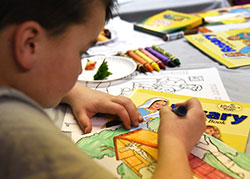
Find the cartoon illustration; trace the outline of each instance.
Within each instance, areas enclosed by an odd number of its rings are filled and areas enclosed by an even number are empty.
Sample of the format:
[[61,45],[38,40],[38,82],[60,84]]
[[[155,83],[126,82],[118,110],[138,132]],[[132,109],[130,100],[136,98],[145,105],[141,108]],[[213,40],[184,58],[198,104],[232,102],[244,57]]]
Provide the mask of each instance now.
[[214,137],[218,139],[220,139],[221,136],[219,128],[215,126],[209,125],[207,125],[206,128],[205,133]]
[[151,115],[150,114],[158,112],[162,107],[168,105],[168,100],[167,100],[163,98],[154,98],[147,100],[145,103],[138,107],[138,109],[140,113],[143,117],[147,115]]
[[246,32],[242,32],[240,33],[239,33],[235,35],[229,36],[228,39],[233,41],[238,40],[243,40],[242,42],[245,44],[247,45],[238,51],[236,52],[231,52],[225,53],[225,57],[234,58],[249,58],[250,56],[250,33]]
[[250,33],[246,32],[242,32],[235,35],[231,36],[228,37],[229,40],[243,40],[241,39],[245,40],[249,40],[250,38]]
[[[226,173],[232,172],[233,173],[233,177],[238,178],[249,178],[250,176],[250,170],[246,168],[247,166],[240,165],[235,162],[235,158],[236,160],[239,156],[239,153],[235,150],[234,152],[233,150],[226,152],[221,151],[220,148],[222,146],[218,146],[215,144],[216,140],[212,140],[212,139],[205,135],[203,135],[200,140],[196,145],[192,153],[196,153],[195,156],[196,156],[202,160],[209,154],[216,159],[219,163],[219,164],[223,166],[223,171]],[[245,159],[248,160],[249,163],[249,159]],[[223,143],[220,144],[223,145]]]
[[250,46],[246,46],[243,48],[238,52],[230,52],[223,54],[226,56],[224,57],[237,58],[249,58],[250,56]]

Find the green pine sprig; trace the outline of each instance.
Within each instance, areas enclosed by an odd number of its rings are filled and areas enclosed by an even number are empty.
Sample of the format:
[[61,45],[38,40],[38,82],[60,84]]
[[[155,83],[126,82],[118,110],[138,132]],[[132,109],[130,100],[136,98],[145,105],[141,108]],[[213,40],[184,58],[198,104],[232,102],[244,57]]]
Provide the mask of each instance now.
[[112,73],[108,71],[108,65],[106,60],[105,62],[105,58],[104,60],[98,69],[96,74],[94,76],[94,80],[102,80],[112,74]]

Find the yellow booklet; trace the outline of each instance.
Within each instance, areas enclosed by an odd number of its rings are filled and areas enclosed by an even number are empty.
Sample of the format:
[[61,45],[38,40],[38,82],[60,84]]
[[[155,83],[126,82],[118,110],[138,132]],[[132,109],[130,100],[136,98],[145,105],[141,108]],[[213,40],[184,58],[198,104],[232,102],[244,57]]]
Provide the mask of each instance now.
[[191,29],[198,26],[202,24],[202,18],[200,17],[189,14],[177,12],[175,11],[167,10],[160,13],[150,17],[146,19],[140,23],[134,25],[134,29],[140,31],[144,32],[161,37],[167,33],[171,33],[177,31],[182,31]]
[[[227,101],[208,99],[202,98],[198,98],[201,103],[207,118],[206,122],[207,126],[206,133],[213,136],[217,138],[226,144],[242,152],[244,152],[248,137],[250,126],[250,104],[246,103],[243,103]],[[154,111],[150,110],[149,106],[153,104],[153,102],[160,101],[165,101],[168,106],[171,106],[177,103],[183,102],[193,97],[160,92],[142,89],[136,89],[129,96],[136,105],[139,106],[138,109],[144,118],[145,119],[149,120],[154,118]]]
[[229,68],[233,68],[237,67],[250,65],[250,28],[246,28],[244,29],[238,29],[220,32],[208,33],[203,34],[189,35],[185,36],[186,39],[198,48],[216,60],[222,63],[228,67]]
[[250,19],[250,4],[244,4],[246,5],[241,5],[228,7],[215,9],[201,12],[195,13],[197,15],[203,18],[206,24],[211,25],[224,24],[228,24],[241,23],[248,22]]

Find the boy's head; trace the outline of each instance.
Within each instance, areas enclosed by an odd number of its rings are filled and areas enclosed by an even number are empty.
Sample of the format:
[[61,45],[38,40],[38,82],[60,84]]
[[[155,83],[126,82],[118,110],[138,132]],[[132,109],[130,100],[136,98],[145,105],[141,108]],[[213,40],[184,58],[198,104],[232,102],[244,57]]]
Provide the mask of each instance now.
[[0,86],[12,87],[24,93],[32,98],[44,107],[48,107],[57,105],[65,94],[73,87],[81,70],[81,53],[85,52],[95,41],[104,24],[112,15],[111,11],[113,7],[113,0],[1,0],[0,7]]
[[[47,30],[53,35],[59,34],[65,30],[69,25],[76,24],[80,24],[85,22],[89,20],[89,14],[91,10],[90,6],[95,0],[43,0],[0,0],[0,30],[6,26],[12,24],[18,24],[23,22],[32,20],[38,22],[41,26]],[[105,15],[105,19],[107,20],[112,17],[112,10],[114,6],[114,0],[97,0],[102,3],[106,9]]]

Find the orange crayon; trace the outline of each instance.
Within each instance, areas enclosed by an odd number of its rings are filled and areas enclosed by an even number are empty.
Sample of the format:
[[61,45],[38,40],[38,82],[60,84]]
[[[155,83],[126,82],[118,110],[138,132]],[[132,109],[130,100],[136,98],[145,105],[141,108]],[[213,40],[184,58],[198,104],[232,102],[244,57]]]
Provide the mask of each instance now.
[[127,53],[129,56],[138,62],[142,64],[146,67],[148,71],[153,72],[153,67],[142,58],[136,54],[131,50],[128,50]]
[[163,62],[156,57],[146,50],[142,48],[139,48],[139,50],[150,58],[158,64],[160,68],[165,70],[166,68],[166,67]]
[[134,50],[135,53],[142,58],[152,66],[154,70],[159,71],[160,71],[160,69],[159,65],[150,58],[140,51],[138,50]]

